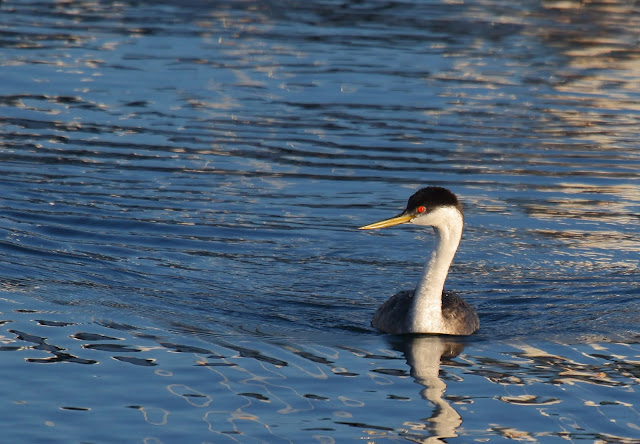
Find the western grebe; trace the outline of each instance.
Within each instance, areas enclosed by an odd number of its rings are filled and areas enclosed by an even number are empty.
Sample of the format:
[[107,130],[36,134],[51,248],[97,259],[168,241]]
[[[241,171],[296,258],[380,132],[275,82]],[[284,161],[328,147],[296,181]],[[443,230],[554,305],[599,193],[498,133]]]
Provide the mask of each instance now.
[[409,198],[406,209],[398,216],[361,227],[361,230],[377,229],[407,223],[433,227],[436,239],[436,246],[427,262],[422,275],[415,290],[402,291],[391,297],[378,308],[371,322],[372,326],[384,332],[393,334],[416,333],[424,333],[458,335],[469,335],[476,331],[480,324],[476,311],[458,296],[443,289],[449,269],[461,239],[464,221],[462,209],[457,197],[450,190],[440,187],[427,187],[419,190]]

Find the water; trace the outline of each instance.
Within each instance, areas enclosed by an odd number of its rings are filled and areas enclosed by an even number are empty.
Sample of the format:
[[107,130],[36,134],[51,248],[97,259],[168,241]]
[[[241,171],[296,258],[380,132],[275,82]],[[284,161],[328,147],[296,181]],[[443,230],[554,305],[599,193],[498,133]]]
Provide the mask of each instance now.
[[[637,143],[640,68],[637,47],[640,16],[627,2],[331,2],[67,2],[5,2],[1,5],[0,162],[0,287],[4,434],[11,441],[110,442],[344,442],[366,439],[372,442],[428,441],[633,442],[640,439],[640,421],[634,398],[640,352],[638,320],[640,165]],[[460,196],[465,211],[466,229],[447,284],[477,308],[483,327],[474,337],[461,339],[386,337],[368,327],[373,310],[390,294],[414,286],[433,237],[425,229],[400,227],[365,234],[356,227],[399,213],[412,191],[426,184],[446,186]]]

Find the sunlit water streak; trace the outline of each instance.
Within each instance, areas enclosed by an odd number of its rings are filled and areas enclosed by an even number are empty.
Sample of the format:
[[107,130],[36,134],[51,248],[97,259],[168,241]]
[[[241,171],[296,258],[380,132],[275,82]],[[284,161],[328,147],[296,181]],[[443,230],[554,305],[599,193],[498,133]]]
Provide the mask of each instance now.
[[[432,2],[274,4],[233,2],[213,6],[199,2],[137,4],[14,2],[1,4],[0,169],[0,281],[6,297],[30,310],[60,311],[60,322],[86,322],[90,333],[113,335],[108,325],[130,324],[133,331],[155,328],[159,335],[240,347],[257,341],[256,352],[282,354],[267,366],[290,360],[293,345],[382,349],[401,361],[399,373],[406,378],[411,364],[368,326],[373,311],[389,295],[415,284],[432,239],[430,232],[412,228],[365,234],[354,228],[399,212],[412,191],[425,184],[445,185],[462,197],[467,227],[447,285],[477,307],[483,325],[456,363],[469,362],[471,375],[480,372],[484,357],[513,352],[503,341],[524,341],[523,347],[548,348],[550,339],[567,344],[615,340],[637,350],[638,318],[640,179],[637,33],[640,17],[627,3],[477,2],[462,5]],[[20,328],[6,324],[8,341],[26,341],[18,332],[44,337],[32,317]],[[465,430],[485,435],[488,418],[459,410]],[[485,395],[526,402],[527,393],[495,394],[495,387],[480,385]],[[151,411],[139,400],[142,416],[162,422],[168,409]],[[457,396],[468,396],[465,372],[457,372]],[[240,425],[236,431],[267,441],[274,437]],[[48,327],[58,342],[79,332]],[[342,387],[337,381],[321,394],[335,400]],[[384,424],[376,431],[397,436],[399,424]],[[497,425],[489,435],[509,435],[512,425]],[[288,381],[298,390],[309,384],[305,378]],[[104,365],[106,359],[70,353]],[[350,429],[366,419],[344,419]],[[631,387],[638,381],[627,374],[623,383]],[[539,440],[544,427],[528,429]],[[150,363],[162,356],[153,345]],[[426,436],[446,433],[426,427]],[[635,362],[632,352],[619,362]],[[555,354],[571,353],[564,344]],[[417,394],[415,384],[401,389]],[[617,430],[615,436],[639,436]],[[425,427],[418,413],[415,427]],[[326,435],[345,438],[334,430]]]

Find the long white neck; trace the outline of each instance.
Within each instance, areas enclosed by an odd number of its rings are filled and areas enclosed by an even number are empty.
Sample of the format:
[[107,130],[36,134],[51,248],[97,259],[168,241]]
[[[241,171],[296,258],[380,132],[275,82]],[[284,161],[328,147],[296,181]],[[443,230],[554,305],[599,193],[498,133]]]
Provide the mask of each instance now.
[[426,264],[415,291],[409,317],[410,328],[412,332],[446,333],[442,315],[442,293],[449,269],[461,240],[463,225],[463,216],[455,207],[441,207],[423,218],[418,217],[412,222],[421,225],[433,225],[436,239],[435,248]]

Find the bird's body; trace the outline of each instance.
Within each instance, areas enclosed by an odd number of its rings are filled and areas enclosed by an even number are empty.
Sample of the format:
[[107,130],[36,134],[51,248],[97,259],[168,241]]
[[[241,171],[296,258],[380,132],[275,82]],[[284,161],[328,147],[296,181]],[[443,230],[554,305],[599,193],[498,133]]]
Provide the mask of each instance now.
[[393,334],[416,333],[427,333],[457,335],[470,335],[479,328],[479,319],[474,309],[457,295],[443,290],[448,271],[462,236],[463,218],[462,208],[455,195],[445,188],[437,187],[427,187],[420,190],[410,197],[405,211],[398,216],[365,226],[360,229],[375,229],[406,223],[433,227],[436,237],[436,246],[427,262],[422,276],[415,290],[400,292],[390,298],[377,309],[372,321],[372,326],[384,332]]
[[[386,300],[376,311],[371,322],[372,326],[384,332],[392,334],[399,334],[412,333],[408,320],[414,294],[414,290],[403,290]],[[474,309],[455,293],[448,291],[442,291],[442,316],[445,328],[436,333],[454,335],[469,335],[475,332],[479,327],[479,319]],[[436,332],[415,332],[419,333],[434,333]]]

